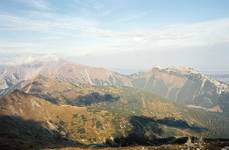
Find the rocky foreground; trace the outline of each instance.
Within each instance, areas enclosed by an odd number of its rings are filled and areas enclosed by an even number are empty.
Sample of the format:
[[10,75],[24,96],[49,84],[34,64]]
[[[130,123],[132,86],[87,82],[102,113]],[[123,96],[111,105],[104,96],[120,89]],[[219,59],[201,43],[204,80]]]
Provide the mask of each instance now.
[[[98,148],[78,147],[79,148],[74,147],[64,148],[54,148],[57,150],[95,150],[99,149],[106,150],[142,150],[229,150],[229,142],[213,142],[211,143],[194,143],[188,144],[188,143],[181,145],[171,145],[153,146],[143,146],[119,147],[107,147],[101,148],[103,147]],[[45,149],[48,150],[52,150],[50,149]]]

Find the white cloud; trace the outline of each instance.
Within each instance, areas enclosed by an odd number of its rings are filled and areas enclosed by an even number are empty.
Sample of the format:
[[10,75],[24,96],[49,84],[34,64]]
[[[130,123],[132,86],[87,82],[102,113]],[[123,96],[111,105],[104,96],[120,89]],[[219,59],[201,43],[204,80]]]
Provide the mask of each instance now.
[[[184,48],[215,45],[223,43],[229,43],[229,18],[189,24],[182,24],[165,26],[158,28],[145,28],[133,30],[128,29],[128,25],[123,27],[124,31],[112,30],[108,28],[105,29],[106,23],[80,17],[68,17],[50,13],[41,12],[40,16],[38,11],[35,14],[31,14],[27,16],[18,16],[6,14],[0,14],[0,30],[12,32],[19,31],[26,31],[43,33],[41,38],[40,36],[40,41],[29,41],[31,45],[21,44],[12,38],[12,44],[8,43],[11,48],[20,50],[24,49],[35,50],[43,49],[43,51],[53,51],[75,53],[75,55],[90,54],[98,54],[111,53],[123,51],[128,51],[145,50],[156,51]],[[3,40],[0,44],[0,50],[7,46]],[[47,1],[39,1],[40,4]],[[54,45],[56,46],[49,46]]]
[[34,16],[26,17],[22,17],[4,14],[2,15],[0,15],[0,23],[1,21],[0,28],[2,30],[9,30],[32,31],[36,31],[43,32],[49,30],[55,30],[61,29],[63,30],[70,29],[74,30],[79,29],[93,28],[92,27],[96,26],[96,23],[79,18],[75,17],[76,18],[54,18],[57,16],[50,16],[49,18],[45,19],[35,18]]
[[[87,36],[93,36],[98,38],[106,39],[107,43],[106,45],[109,45],[110,48],[115,47],[125,50],[152,50],[171,49],[190,47],[214,45],[224,43],[229,43],[229,20],[227,17],[226,19],[210,21],[198,23],[178,25],[174,25],[166,26],[160,28],[148,29],[142,29],[133,31],[129,30],[124,32],[119,32],[99,29],[91,31],[84,32]],[[104,49],[110,49],[105,46]]]

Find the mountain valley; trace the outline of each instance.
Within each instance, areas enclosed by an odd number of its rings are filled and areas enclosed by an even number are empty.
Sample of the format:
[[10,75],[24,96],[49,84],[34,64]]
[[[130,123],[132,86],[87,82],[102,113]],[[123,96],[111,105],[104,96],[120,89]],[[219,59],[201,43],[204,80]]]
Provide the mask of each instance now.
[[124,75],[102,68],[97,68],[61,61],[39,62],[14,66],[6,66],[1,68],[0,73],[1,86],[0,95],[0,127],[0,143],[1,147],[10,147],[10,141],[13,140],[16,146],[21,147],[21,149],[42,148],[81,147],[108,147],[131,146],[141,145],[146,146],[186,143],[188,137],[193,137],[207,139],[229,139],[229,112],[228,108],[229,104],[229,85],[225,83],[210,78],[190,68],[165,68],[167,69],[154,68],[149,71],[128,75]]

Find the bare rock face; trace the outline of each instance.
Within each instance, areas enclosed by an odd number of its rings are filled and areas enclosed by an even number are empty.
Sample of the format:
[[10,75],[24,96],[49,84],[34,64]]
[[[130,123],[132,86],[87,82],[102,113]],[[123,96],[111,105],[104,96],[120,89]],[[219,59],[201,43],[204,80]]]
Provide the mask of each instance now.
[[191,68],[185,67],[171,67],[162,69],[160,68],[152,68],[151,70],[130,75],[124,75],[108,70],[108,69],[92,67],[84,65],[71,63],[54,57],[49,58],[45,58],[39,59],[32,59],[34,60],[23,64],[6,66],[0,68],[0,95],[2,95],[11,89],[19,88],[23,87],[25,81],[28,82],[32,82],[40,76],[48,78],[52,80],[66,82],[70,84],[79,85],[104,86],[116,86],[123,87],[123,86],[139,88],[151,92],[180,104],[190,107],[214,112],[228,112],[227,107],[229,107],[229,85],[220,81],[211,78]]
[[75,64],[70,63],[60,60],[61,61],[39,62],[33,62],[32,64],[28,64],[9,66],[4,67],[0,69],[0,88],[1,90],[6,89],[17,84],[22,81],[31,80],[32,82],[32,80],[40,75],[56,80],[64,81],[75,84],[81,84],[99,86],[131,86],[131,83],[128,77],[125,76],[115,72],[102,68],[98,68],[86,66],[85,65]]
[[221,109],[224,106],[223,101],[229,101],[229,98],[225,94],[229,93],[229,85],[216,80],[210,78],[191,68],[183,67],[184,68],[172,67],[170,68],[161,69],[159,68],[153,68],[152,70],[145,72],[132,75],[132,82],[133,86],[147,90],[178,103],[186,105],[193,106],[196,108],[201,108],[220,112],[225,111]]

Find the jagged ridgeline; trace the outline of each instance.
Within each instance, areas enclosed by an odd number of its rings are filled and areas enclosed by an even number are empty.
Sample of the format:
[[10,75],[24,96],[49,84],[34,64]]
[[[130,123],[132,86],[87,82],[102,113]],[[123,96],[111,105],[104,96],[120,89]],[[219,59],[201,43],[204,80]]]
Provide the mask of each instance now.
[[11,142],[15,143],[26,148],[30,147],[47,148],[49,147],[82,146],[94,144],[98,145],[117,146],[140,145],[157,145],[185,141],[182,137],[192,136],[210,138],[229,138],[228,100],[228,85],[224,83],[211,79],[201,74],[190,69],[154,69],[148,72],[135,74],[127,76],[104,69],[72,64],[64,61],[46,63],[38,62],[31,64],[1,68],[1,73],[0,124],[0,136],[1,144],[6,147],[11,146]]
[[89,85],[94,86],[115,86],[122,87],[124,86],[138,88],[148,91],[167,99],[186,106],[189,107],[214,112],[221,112],[228,113],[229,89],[229,85],[220,81],[218,81],[200,73],[191,68],[184,67],[184,68],[173,67],[162,69],[156,68],[143,72],[130,75],[124,75],[102,68],[98,68],[82,65],[70,63],[62,60],[56,60],[44,61],[36,61],[30,64],[26,64],[15,66],[0,67],[0,94],[3,96],[7,89],[22,88],[25,84],[41,76],[54,80],[76,85],[81,86]]

